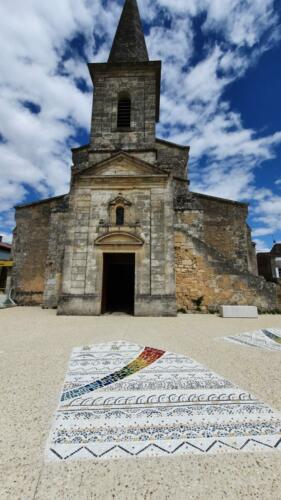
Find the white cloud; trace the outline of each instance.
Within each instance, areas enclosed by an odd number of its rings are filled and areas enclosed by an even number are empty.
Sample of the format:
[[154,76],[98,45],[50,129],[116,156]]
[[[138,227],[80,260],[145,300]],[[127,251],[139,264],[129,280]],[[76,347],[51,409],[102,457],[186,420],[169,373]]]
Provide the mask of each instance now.
[[[172,15],[177,15],[194,17],[202,12],[206,12],[206,20],[204,24],[204,30],[207,32],[211,31],[222,32],[226,40],[235,45],[246,45],[252,47],[260,41],[260,35],[267,31],[271,31],[270,38],[276,36],[278,16],[274,9],[274,2],[271,0],[223,0],[172,0],[158,0],[158,5],[166,9]],[[147,7],[147,0],[142,0],[141,4]]]
[[255,240],[257,252],[269,252],[271,249],[273,245],[273,241],[272,240],[272,245],[270,247],[265,245],[263,240],[258,238],[255,238]]
[[[280,239],[281,223],[281,196],[278,196],[278,194],[274,194],[269,190],[265,190],[262,196],[254,196],[253,199],[253,207],[252,205],[253,219],[256,226],[253,233],[255,238],[256,236],[260,237],[271,236],[272,241],[278,239],[278,235]],[[256,192],[259,194],[259,191]]]
[[[236,111],[232,110],[229,103],[224,100],[224,91],[230,83],[244,75],[251,66],[257,64],[262,53],[278,41],[278,20],[273,1],[253,1],[227,0],[223,2],[215,0],[177,1],[172,3],[167,0],[159,0],[160,4],[166,8],[172,18],[186,16],[190,19],[204,11],[207,17],[201,28],[205,39],[201,55],[195,53],[196,63],[188,64],[192,57],[187,50],[187,65],[179,64],[170,68],[168,59],[164,61],[164,90],[161,103],[161,123],[158,129],[160,134],[169,139],[184,144],[191,144],[190,170],[192,189],[218,196],[254,203],[254,212],[262,216],[254,221],[264,236],[274,233],[281,237],[281,223],[273,212],[273,204],[259,203],[259,198],[264,199],[265,195],[273,197],[272,190],[258,189],[256,185],[256,170],[263,168],[263,162],[274,158],[276,154],[275,147],[281,143],[281,132],[277,131],[271,135],[263,136],[255,130],[245,128],[242,116]],[[218,32],[223,39],[218,42]],[[211,43],[214,32],[216,41]],[[190,46],[195,47],[193,37]]]
[[[151,59],[163,59],[163,79],[161,103],[161,123],[158,129],[160,135],[191,146],[191,169],[193,188],[216,195],[244,200],[253,198],[258,231],[261,236],[278,227],[278,195],[256,188],[255,169],[275,155],[275,146],[281,142],[281,135],[279,131],[269,136],[262,136],[255,131],[244,127],[243,117],[222,98],[227,85],[246,73],[249,67],[257,62],[261,54],[279,40],[278,22],[273,0],[159,0],[155,1],[139,0],[141,14],[150,27],[147,42]],[[0,70],[1,95],[0,100],[0,132],[5,141],[0,143],[1,165],[0,205],[2,214],[1,227],[8,233],[11,226],[11,207],[25,198],[29,188],[38,192],[38,196],[47,196],[64,192],[68,189],[70,159],[69,140],[74,140],[78,128],[90,129],[91,92],[82,92],[77,86],[77,81],[83,79],[91,89],[91,83],[85,61],[77,52],[65,58],[65,52],[69,47],[69,41],[78,35],[85,38],[84,51],[87,60],[106,61],[122,7],[119,1],[83,0],[66,0],[42,2],[38,0],[15,0],[0,3],[0,43],[1,47]],[[194,24],[195,17],[204,13],[201,29],[202,49],[198,54]],[[39,105],[42,111],[36,116],[23,106],[25,100]]]
[[[78,58],[74,61],[70,59],[63,61],[62,57],[67,47],[67,43],[80,31],[88,42],[85,48],[89,55],[93,53],[95,49],[93,30],[96,24],[97,31],[104,29],[98,24],[101,22],[108,27],[113,25],[117,6],[110,11],[103,8],[100,2],[90,2],[82,0],[67,0],[40,2],[32,0],[10,2],[1,2],[0,7],[0,35],[1,53],[0,64],[1,86],[0,109],[1,118],[0,132],[5,143],[0,143],[1,166],[0,204],[1,212],[6,212],[2,218],[2,228],[6,221],[11,222],[9,209],[16,203],[23,201],[28,192],[27,186],[37,192],[39,196],[47,196],[64,192],[68,189],[71,160],[71,155],[68,140],[76,135],[77,127],[89,129],[91,108],[91,93],[82,93],[77,87],[76,78],[85,78],[91,86],[85,62]],[[41,112],[36,116],[23,106],[25,100],[41,106]],[[62,71],[58,72],[59,64]]]
[[227,39],[236,46],[246,45],[252,47],[257,43],[259,43],[261,35],[277,23],[277,15],[274,10],[274,3],[270,0],[224,0],[222,3],[221,0],[207,0],[207,4],[209,5],[208,14],[205,26],[206,29],[220,29],[224,32]]
[[169,31],[163,26],[152,26],[149,35],[146,39],[149,53],[155,59],[165,60],[165,64],[180,65],[185,65],[192,55],[193,49],[192,24],[190,18],[183,19],[179,18],[172,21]]

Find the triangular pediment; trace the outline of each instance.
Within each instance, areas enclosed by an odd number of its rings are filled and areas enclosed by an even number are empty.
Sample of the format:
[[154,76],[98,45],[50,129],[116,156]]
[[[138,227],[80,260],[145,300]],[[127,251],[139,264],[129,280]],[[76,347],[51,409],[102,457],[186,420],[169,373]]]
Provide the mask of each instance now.
[[121,152],[82,171],[79,175],[88,177],[113,176],[128,176],[126,177],[135,176],[168,176],[168,174],[163,170],[151,164],[126,153]]

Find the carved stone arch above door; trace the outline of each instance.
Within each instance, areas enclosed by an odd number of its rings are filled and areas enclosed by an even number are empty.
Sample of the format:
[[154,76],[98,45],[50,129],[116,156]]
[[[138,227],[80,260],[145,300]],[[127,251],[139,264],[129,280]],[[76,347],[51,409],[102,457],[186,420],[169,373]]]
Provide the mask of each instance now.
[[115,246],[125,247],[129,246],[130,247],[134,246],[135,247],[140,247],[144,245],[144,240],[138,236],[124,231],[115,231],[113,232],[109,232],[98,237],[95,241],[95,246],[101,246],[108,247],[112,246],[117,247]]

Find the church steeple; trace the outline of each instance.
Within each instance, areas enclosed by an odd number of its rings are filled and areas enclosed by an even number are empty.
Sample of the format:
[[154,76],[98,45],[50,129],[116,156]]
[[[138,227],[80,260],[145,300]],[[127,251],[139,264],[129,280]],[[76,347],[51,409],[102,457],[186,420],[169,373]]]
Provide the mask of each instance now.
[[153,148],[155,143],[155,130],[156,124],[159,120],[161,73],[161,61],[150,61],[148,55],[138,7],[137,0],[125,0],[123,10],[107,63],[93,63],[88,65],[94,86],[94,94],[91,137],[91,145],[93,149],[102,151],[137,150]]
[[145,39],[138,7],[136,0],[126,0],[123,9],[109,57],[108,62],[113,63],[145,62],[149,60]]

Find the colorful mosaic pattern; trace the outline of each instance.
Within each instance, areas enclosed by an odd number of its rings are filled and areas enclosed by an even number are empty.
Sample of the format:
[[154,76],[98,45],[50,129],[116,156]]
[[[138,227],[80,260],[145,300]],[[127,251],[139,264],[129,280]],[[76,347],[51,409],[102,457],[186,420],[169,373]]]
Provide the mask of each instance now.
[[225,337],[225,340],[253,347],[274,351],[281,351],[281,330],[273,329],[262,329],[257,331],[249,332],[245,332],[237,336],[233,336]]
[[164,351],[146,347],[140,355],[134,360],[122,369],[100,379],[93,382],[82,387],[67,391],[63,393],[61,400],[62,401],[75,398],[109,385],[117,382],[127,377],[132,375],[145,368],[159,359],[164,353]]
[[281,331],[278,332],[278,335],[275,334],[269,330],[262,330],[262,333],[268,337],[268,338],[281,345]]
[[[228,452],[281,450],[281,414],[275,412],[246,391],[240,389],[221,377],[189,358],[160,350],[147,348],[126,342],[113,342],[74,349],[64,386],[63,394],[74,396],[61,399],[47,445],[46,460],[97,459],[116,459],[134,457],[170,456],[193,453],[219,453]],[[108,381],[92,391],[83,392],[80,390],[97,382]]]

